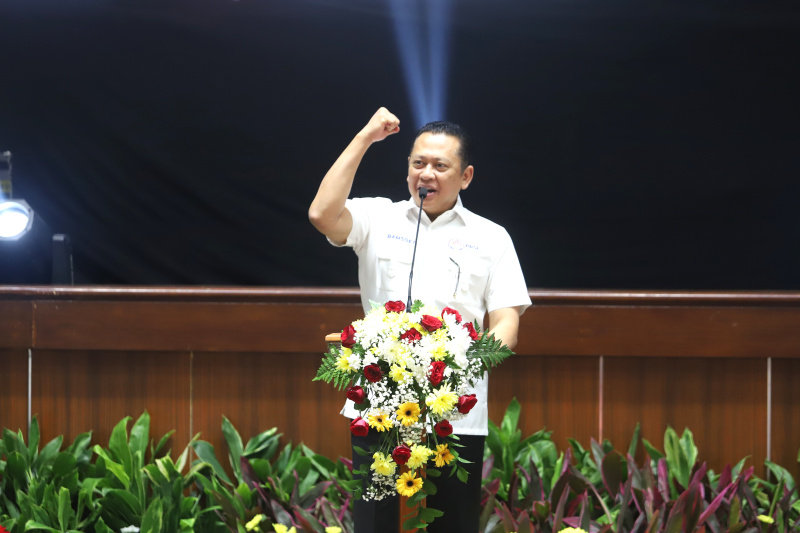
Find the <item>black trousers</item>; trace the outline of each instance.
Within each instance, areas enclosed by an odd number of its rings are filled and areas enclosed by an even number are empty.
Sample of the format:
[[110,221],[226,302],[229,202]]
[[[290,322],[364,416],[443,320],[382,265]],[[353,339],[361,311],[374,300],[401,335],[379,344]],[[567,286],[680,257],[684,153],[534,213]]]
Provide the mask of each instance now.
[[[466,484],[462,482],[455,476],[449,477],[451,467],[443,467],[441,476],[433,480],[438,490],[436,495],[427,497],[427,506],[443,511],[444,515],[436,519],[426,530],[430,533],[478,533],[479,518],[481,510],[480,503],[482,468],[485,437],[461,435],[458,442],[464,448],[456,448],[460,456],[472,463],[462,465],[470,473]],[[405,516],[412,510],[405,506],[400,510],[398,495],[378,501],[367,501],[359,500],[354,503],[354,533],[395,533],[399,532],[400,512]],[[351,436],[351,444],[367,450],[373,445],[378,444],[379,437],[377,432],[371,430],[366,437]],[[354,469],[366,463],[368,470],[373,460],[371,455],[362,456],[352,451]]]

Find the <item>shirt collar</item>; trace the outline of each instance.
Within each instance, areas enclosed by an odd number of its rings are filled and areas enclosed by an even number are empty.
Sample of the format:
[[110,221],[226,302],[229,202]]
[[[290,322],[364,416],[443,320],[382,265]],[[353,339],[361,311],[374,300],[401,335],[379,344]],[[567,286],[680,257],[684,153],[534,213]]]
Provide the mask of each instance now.
[[[437,219],[447,220],[451,220],[457,217],[460,218],[463,223],[466,223],[466,219],[468,211],[463,205],[460,195],[459,195],[453,208],[441,214]],[[416,220],[419,208],[412,197],[407,202],[407,212]],[[428,226],[431,222],[426,213],[423,213],[423,220]]]

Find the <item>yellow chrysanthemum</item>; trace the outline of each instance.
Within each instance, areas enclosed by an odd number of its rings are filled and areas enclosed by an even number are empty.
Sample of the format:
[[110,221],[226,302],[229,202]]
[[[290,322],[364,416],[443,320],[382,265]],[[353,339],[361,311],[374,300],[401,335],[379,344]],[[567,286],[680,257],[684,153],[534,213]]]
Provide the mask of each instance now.
[[297,533],[296,529],[293,525],[291,528],[287,528],[285,525],[279,524],[274,524],[274,527],[275,533]]
[[447,354],[447,351],[444,344],[436,344],[431,351],[431,356],[433,360],[439,361],[444,360]]
[[249,521],[245,526],[246,531],[254,531],[256,530],[261,531],[259,525],[265,518],[265,515],[259,514]]
[[390,369],[389,374],[390,378],[397,383],[402,383],[412,375],[405,367],[396,365],[392,365]]
[[418,421],[420,413],[420,406],[415,402],[404,402],[397,410],[397,419],[403,426],[407,427],[412,425]]
[[419,323],[414,323],[410,325],[410,327],[416,329],[418,332],[424,336],[429,334],[429,332]]
[[368,422],[370,426],[381,432],[390,430],[393,426],[393,423],[387,414],[382,411],[376,411],[368,416]]
[[566,528],[562,529],[559,533],[587,533],[587,532],[580,528],[575,528],[569,527],[571,528]]
[[407,461],[406,466],[411,469],[419,468],[425,464],[430,456],[434,452],[425,446],[416,444],[411,447],[411,455]]
[[339,527],[334,526],[330,526],[325,528],[325,533],[342,533],[342,529]]
[[417,493],[422,488],[423,482],[422,478],[417,478],[415,472],[404,472],[397,481],[397,490],[400,495],[410,497]]
[[389,476],[394,475],[396,467],[396,463],[392,460],[391,456],[387,456],[377,451],[373,456],[374,461],[370,468],[383,476]]
[[454,393],[450,390],[449,384],[445,384],[438,389],[434,391],[431,395],[426,398],[426,405],[430,408],[432,412],[440,416],[452,410],[456,405],[458,401],[458,395]]
[[761,514],[763,515],[758,515],[757,519],[762,522],[768,524],[774,524],[774,518],[770,516]]
[[341,353],[338,358],[336,364],[336,369],[347,372],[354,372],[356,369],[351,366],[348,358],[352,355],[352,350],[348,348],[343,348]]
[[440,444],[442,445],[437,445],[437,449],[435,455],[435,463],[436,467],[442,467],[450,464],[454,457],[451,453],[447,444]]

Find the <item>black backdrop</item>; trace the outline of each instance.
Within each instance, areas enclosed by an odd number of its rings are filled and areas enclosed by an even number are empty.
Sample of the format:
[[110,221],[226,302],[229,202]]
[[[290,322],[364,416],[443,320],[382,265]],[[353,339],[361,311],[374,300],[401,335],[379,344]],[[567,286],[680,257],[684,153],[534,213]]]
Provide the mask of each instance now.
[[[15,196],[27,199],[55,230],[72,236],[78,282],[138,284],[356,285],[355,255],[329,246],[307,221],[307,208],[328,166],[380,104],[401,117],[401,133],[371,148],[356,179],[354,195],[406,198],[405,159],[415,127],[386,0],[4,0],[0,5],[0,149],[13,151]],[[476,178],[463,200],[469,208],[504,225],[513,236],[530,287],[708,289],[800,289],[800,197],[799,80],[800,12],[799,2],[676,0],[453,0],[452,19],[433,22],[451,27],[446,117],[471,129],[477,145]]]

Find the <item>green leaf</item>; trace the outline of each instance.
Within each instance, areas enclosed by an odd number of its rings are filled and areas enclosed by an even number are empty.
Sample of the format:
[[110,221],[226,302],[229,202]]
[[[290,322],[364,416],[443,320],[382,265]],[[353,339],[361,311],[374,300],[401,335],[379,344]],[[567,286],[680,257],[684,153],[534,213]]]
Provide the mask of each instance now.
[[638,421],[635,427],[631,441],[629,446],[628,453],[630,456],[635,457],[636,451],[637,449],[641,431],[641,425]]
[[163,515],[163,506],[160,497],[155,497],[148,507],[141,521],[140,533],[161,533],[162,529]]
[[[130,488],[130,479],[123,466],[117,462],[113,461],[106,451],[100,445],[95,445],[93,448],[96,454],[103,458],[106,469],[110,471],[122,484],[126,489]],[[127,445],[125,447],[127,450]]]
[[[147,446],[149,442],[150,417],[147,411],[144,411],[131,428],[129,443],[129,449],[132,456],[136,456],[136,452],[140,453],[143,459],[147,451]],[[141,463],[136,466],[139,468],[143,466]]]
[[37,521],[33,520],[28,520],[25,524],[24,530],[22,531],[41,530],[48,531],[52,533],[61,533],[60,531]]
[[205,441],[195,441],[192,445],[200,460],[211,465],[216,475],[229,484],[231,483],[230,479],[217,459],[215,453],[213,445]]
[[222,430],[229,452],[229,460],[235,476],[237,480],[241,481],[241,469],[240,460],[243,450],[243,445],[241,437],[231,422],[223,415]]
[[127,428],[127,424],[132,418],[128,416],[119,421],[113,429],[110,437],[108,450],[115,461],[122,465],[127,476],[130,477],[133,472],[132,465],[132,456],[131,451],[128,445]]
[[38,453],[38,449],[40,441],[40,429],[37,417],[35,415],[31,421],[31,423],[28,438],[29,443],[28,446],[28,457],[35,458]]
[[58,520],[61,531],[65,531],[70,528],[75,517],[75,515],[71,505],[70,494],[68,489],[62,486],[58,495]]

